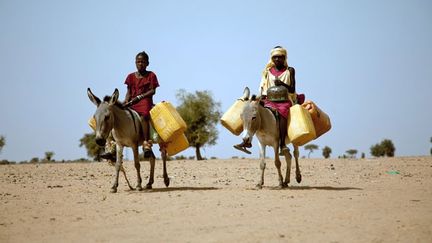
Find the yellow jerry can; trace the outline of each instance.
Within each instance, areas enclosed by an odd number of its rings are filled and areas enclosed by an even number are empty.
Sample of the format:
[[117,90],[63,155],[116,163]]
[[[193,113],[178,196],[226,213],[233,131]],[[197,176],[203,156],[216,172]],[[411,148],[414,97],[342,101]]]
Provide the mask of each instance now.
[[155,105],[150,111],[150,116],[153,124],[156,131],[164,142],[170,142],[175,138],[181,135],[187,128],[186,124],[180,115],[170,102],[163,101]]
[[189,147],[189,143],[184,133],[182,133],[182,134],[172,139],[172,141],[167,143],[166,147],[167,151],[168,156],[172,156],[188,148]]
[[296,104],[290,108],[290,112],[288,122],[288,135],[289,139],[293,144],[297,146],[301,146],[316,138],[316,134],[312,119],[310,113],[305,108],[298,104]]
[[241,134],[243,130],[243,121],[242,121],[240,116],[242,111],[244,107],[244,101],[240,99],[236,101],[235,101],[233,105],[224,113],[221,119],[221,124],[226,128],[232,133],[237,136]]
[[93,130],[94,132],[96,129],[96,121],[93,116],[88,120],[88,124]]

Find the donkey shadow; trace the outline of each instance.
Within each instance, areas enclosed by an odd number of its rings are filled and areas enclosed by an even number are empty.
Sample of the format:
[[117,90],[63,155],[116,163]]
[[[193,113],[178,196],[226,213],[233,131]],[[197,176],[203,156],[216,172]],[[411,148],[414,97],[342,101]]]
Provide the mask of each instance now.
[[[176,187],[156,188],[145,190],[140,191],[140,193],[151,193],[164,192],[183,191],[207,191],[218,190],[222,188],[212,187],[191,187],[185,186],[183,187]],[[136,191],[132,191],[131,189],[131,193],[136,193]]]
[[270,190],[317,190],[334,191],[338,191],[357,190],[363,190],[363,188],[351,187],[341,187],[323,186],[292,186],[281,188],[276,186],[274,187],[269,187]]

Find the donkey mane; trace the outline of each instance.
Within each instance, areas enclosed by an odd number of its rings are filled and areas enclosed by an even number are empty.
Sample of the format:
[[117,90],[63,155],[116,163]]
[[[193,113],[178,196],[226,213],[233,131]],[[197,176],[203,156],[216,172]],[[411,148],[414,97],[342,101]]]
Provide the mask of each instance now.
[[[115,104],[114,104],[115,106],[124,110],[126,108],[124,108],[122,103],[121,102],[117,100]],[[111,96],[107,96],[109,95],[106,96],[103,98],[103,102],[109,102],[111,98]]]

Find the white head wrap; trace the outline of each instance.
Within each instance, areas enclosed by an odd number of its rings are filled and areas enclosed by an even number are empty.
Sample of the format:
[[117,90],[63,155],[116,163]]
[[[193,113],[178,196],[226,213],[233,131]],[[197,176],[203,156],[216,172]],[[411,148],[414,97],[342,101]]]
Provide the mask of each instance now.
[[264,71],[268,71],[269,70],[273,67],[275,66],[275,65],[272,59],[273,56],[277,56],[277,55],[281,56],[285,56],[285,60],[284,65],[286,67],[288,67],[287,58],[288,60],[287,54],[287,50],[282,47],[275,47],[277,48],[273,48],[270,52],[270,59],[266,66]]

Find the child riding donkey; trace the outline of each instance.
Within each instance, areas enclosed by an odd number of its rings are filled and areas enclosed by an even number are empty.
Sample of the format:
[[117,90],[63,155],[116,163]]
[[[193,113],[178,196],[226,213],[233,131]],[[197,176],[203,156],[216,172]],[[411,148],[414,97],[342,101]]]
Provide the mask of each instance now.
[[[279,121],[278,123],[279,129],[279,143],[281,155],[288,149],[286,146],[285,140],[287,133],[287,122],[290,107],[295,104],[302,104],[306,98],[303,94],[297,95],[295,85],[296,85],[295,74],[295,68],[288,66],[286,49],[280,46],[277,46],[271,50],[270,59],[263,72],[259,89],[259,98],[265,107],[272,109],[276,115]],[[287,89],[288,93],[287,100],[282,97],[270,98],[267,96],[269,89],[278,90],[277,92],[281,91],[281,89]],[[233,147],[248,154],[252,153],[247,149],[252,147],[250,139],[247,141],[243,140],[243,142]]]
[[[159,84],[155,73],[147,70],[149,63],[149,58],[146,52],[142,51],[136,55],[135,60],[137,71],[129,74],[124,82],[127,86],[127,91],[123,106],[125,107],[129,107],[134,110],[140,115],[142,128],[144,137],[143,149],[145,158],[152,157],[150,137],[150,109],[154,106],[153,97]],[[101,155],[102,158],[114,161],[116,160],[115,143],[111,142],[107,148],[105,153]]]

